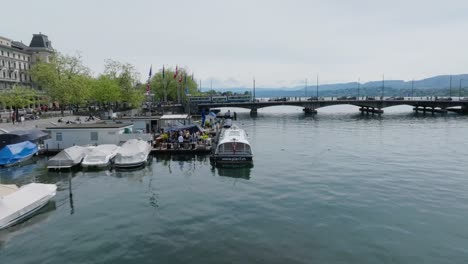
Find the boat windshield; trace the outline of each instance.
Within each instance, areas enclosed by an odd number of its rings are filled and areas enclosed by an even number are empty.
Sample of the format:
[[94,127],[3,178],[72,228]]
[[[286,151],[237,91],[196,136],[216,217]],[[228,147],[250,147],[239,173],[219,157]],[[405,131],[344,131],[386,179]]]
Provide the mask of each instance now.
[[249,155],[251,154],[251,150],[250,145],[244,143],[234,142],[229,142],[221,144],[218,147],[218,154],[227,154],[236,155],[236,154],[240,155],[244,154],[245,155]]

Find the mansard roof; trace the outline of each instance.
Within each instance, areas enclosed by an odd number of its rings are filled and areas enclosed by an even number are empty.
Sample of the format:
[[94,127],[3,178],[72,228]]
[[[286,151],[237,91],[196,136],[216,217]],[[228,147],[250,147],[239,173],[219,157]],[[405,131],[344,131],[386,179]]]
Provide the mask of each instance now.
[[33,34],[33,37],[29,46],[29,47],[34,48],[38,48],[53,49],[51,43],[48,39],[48,36],[40,33],[41,34]]

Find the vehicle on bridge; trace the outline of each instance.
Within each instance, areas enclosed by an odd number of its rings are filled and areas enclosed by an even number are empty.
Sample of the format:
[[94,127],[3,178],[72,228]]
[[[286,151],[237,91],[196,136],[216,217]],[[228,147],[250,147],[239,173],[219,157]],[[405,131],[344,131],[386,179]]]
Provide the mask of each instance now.
[[216,103],[235,102],[248,102],[252,101],[252,99],[251,95],[235,95],[227,96],[216,95],[212,96],[189,96],[188,99],[190,103]]
[[271,98],[267,101],[273,102],[271,101],[278,102],[284,102],[289,100],[289,99],[285,97],[282,97],[278,98]]
[[452,101],[452,98],[450,97],[436,97],[435,100],[438,101]]

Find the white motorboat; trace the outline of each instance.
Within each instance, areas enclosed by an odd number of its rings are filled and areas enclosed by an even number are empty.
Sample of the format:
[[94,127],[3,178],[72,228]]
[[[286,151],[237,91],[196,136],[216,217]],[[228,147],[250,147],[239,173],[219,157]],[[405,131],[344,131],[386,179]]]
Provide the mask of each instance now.
[[245,131],[241,129],[235,125],[233,125],[228,128],[222,130],[218,140],[218,143],[215,149],[210,158],[210,160],[216,164],[252,164],[253,160],[253,154],[249,143]]
[[53,184],[30,183],[19,188],[15,185],[4,185],[0,184],[0,229],[6,228],[20,222],[25,219],[31,216],[47,204],[48,201],[56,195],[57,186]]
[[126,168],[137,167],[142,165],[146,163],[151,150],[151,146],[148,142],[141,139],[130,139],[123,144],[115,158],[114,165],[120,168]]
[[79,146],[73,146],[63,150],[52,158],[47,161],[47,169],[67,169],[80,164],[85,156],[89,154],[95,147],[93,146],[89,147]]
[[111,162],[115,157],[119,151],[120,147],[114,144],[103,144],[95,147],[90,153],[85,156],[81,164],[83,167],[88,168],[94,167],[95,168],[103,168],[109,166]]

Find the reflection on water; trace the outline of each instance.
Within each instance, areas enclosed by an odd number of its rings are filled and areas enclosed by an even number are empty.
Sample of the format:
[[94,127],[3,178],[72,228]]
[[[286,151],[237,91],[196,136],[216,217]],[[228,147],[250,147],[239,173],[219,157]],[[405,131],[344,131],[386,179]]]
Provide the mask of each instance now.
[[173,169],[177,169],[179,171],[186,173],[191,173],[197,170],[198,167],[203,166],[209,163],[209,159],[207,155],[190,155],[179,154],[175,155],[159,155],[155,157],[156,161],[161,164],[168,169],[169,174],[173,174]]
[[35,213],[35,214],[19,223],[6,229],[0,231],[0,249],[4,247],[8,241],[18,235],[32,231],[30,229],[37,224],[43,221],[48,218],[50,212],[56,210],[57,206],[55,201],[51,200],[42,208]]
[[212,169],[213,174],[216,171],[219,176],[229,177],[236,178],[240,178],[248,180],[250,179],[251,171],[253,167],[252,163],[251,165],[233,166],[213,166]]

